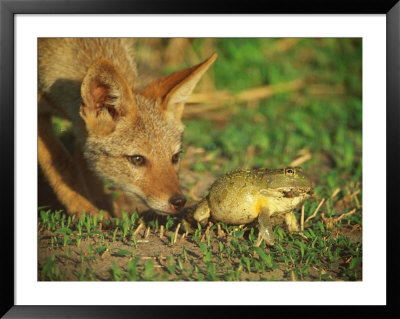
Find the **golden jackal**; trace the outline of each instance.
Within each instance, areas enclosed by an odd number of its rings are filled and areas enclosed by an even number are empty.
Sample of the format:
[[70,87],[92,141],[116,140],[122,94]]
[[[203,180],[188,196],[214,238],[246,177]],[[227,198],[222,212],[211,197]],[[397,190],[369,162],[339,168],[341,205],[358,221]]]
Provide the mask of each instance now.
[[[179,185],[177,174],[183,129],[181,118],[185,101],[199,80],[216,58],[216,54],[198,65],[170,74],[140,88],[135,65],[133,40],[128,38],[43,38],[38,41],[39,64],[38,69],[38,151],[39,163],[48,181],[61,203],[65,205],[69,214],[96,213],[103,209],[107,218],[115,216],[111,205],[104,193],[101,179],[108,180],[130,197],[140,201],[156,211],[166,213],[175,213],[185,205],[186,200]],[[53,115],[68,119],[72,124],[72,130],[75,140],[75,152],[72,156],[55,136],[50,120]]]

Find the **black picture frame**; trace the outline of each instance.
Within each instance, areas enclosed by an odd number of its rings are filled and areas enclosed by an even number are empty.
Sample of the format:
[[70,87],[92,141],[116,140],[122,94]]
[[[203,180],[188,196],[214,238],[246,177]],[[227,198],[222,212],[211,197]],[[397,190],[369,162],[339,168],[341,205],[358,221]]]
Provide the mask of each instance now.
[[362,306],[352,307],[344,306],[328,307],[318,307],[311,310],[307,307],[271,307],[267,310],[257,307],[257,311],[269,316],[283,314],[301,316],[320,309],[325,315],[351,317],[365,314],[382,317],[392,317],[399,316],[398,300],[396,290],[399,285],[399,277],[395,270],[395,257],[398,250],[399,238],[394,234],[398,220],[395,199],[398,176],[397,164],[399,160],[400,110],[400,66],[399,62],[400,52],[400,3],[396,0],[385,1],[379,0],[315,1],[317,0],[275,2],[271,3],[250,1],[234,3],[230,3],[205,0],[199,5],[189,1],[138,0],[134,1],[114,0],[55,0],[51,1],[31,0],[0,0],[0,19],[1,23],[0,48],[1,67],[0,76],[0,177],[2,188],[0,195],[2,206],[2,224],[8,226],[0,232],[3,245],[1,264],[1,307],[0,314],[6,318],[140,318],[189,316],[194,317],[214,316],[225,317],[231,313],[235,316],[244,316],[255,315],[254,309],[245,309],[241,307],[194,307],[189,307],[118,306],[16,306],[14,300],[14,200],[14,153],[14,20],[16,14],[144,14],[219,14],[223,13],[268,14],[302,14],[385,14],[387,23],[386,35],[387,65],[387,100],[386,111],[387,137],[386,141],[387,149],[386,175],[387,179],[387,276],[387,305],[375,307]]

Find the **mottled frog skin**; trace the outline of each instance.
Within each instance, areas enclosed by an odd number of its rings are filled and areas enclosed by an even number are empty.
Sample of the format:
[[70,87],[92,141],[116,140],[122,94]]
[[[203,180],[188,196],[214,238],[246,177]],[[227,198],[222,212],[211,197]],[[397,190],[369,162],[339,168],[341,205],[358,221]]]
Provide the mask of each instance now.
[[210,187],[208,195],[186,214],[184,223],[187,230],[192,225],[199,223],[204,227],[210,219],[215,222],[222,222],[232,225],[239,225],[251,223],[258,218],[258,222],[261,236],[269,245],[273,245],[274,241],[272,225],[284,219],[290,232],[300,231],[298,224],[294,215],[293,210],[302,204],[312,193],[312,183],[303,173],[301,167],[288,167],[283,169],[267,169],[237,170],[229,173],[216,180]]

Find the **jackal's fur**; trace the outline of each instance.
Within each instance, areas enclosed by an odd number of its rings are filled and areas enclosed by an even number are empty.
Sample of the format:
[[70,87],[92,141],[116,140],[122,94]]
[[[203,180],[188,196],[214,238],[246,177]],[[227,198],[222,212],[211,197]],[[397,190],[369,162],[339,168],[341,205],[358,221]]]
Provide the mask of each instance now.
[[[129,196],[144,203],[149,207],[159,212],[174,213],[186,203],[179,185],[177,173],[183,128],[181,120],[184,103],[201,77],[216,58],[215,54],[201,64],[182,70],[161,78],[140,89],[134,54],[134,43],[132,39],[88,38],[49,39],[41,38],[38,43],[39,64],[38,95],[39,110],[38,123],[38,149],[39,163],[47,179],[60,201],[66,207],[69,214],[94,213],[104,209],[106,217],[116,216],[104,193],[101,179],[107,179]],[[75,140],[75,152],[72,156],[54,135],[50,119],[54,115],[68,119],[72,124],[72,130]]]

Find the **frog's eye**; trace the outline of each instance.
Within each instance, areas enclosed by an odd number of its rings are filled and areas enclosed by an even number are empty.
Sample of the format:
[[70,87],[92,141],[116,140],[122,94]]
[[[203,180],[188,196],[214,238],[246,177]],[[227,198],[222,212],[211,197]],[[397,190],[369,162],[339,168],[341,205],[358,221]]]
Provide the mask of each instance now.
[[285,175],[290,176],[294,176],[295,172],[295,169],[294,169],[290,167],[289,167],[285,169]]

